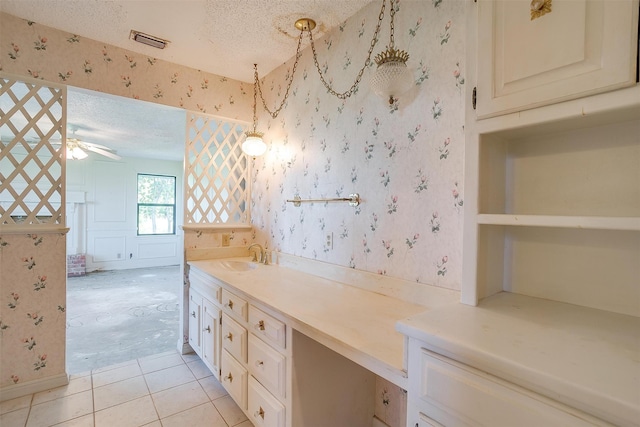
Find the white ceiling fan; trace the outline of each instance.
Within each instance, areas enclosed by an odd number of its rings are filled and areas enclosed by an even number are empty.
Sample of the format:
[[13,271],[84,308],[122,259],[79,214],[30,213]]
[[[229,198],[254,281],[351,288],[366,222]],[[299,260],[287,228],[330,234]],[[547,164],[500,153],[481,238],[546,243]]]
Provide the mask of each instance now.
[[89,142],[83,141],[77,138],[75,134],[75,129],[73,129],[71,136],[66,139],[66,154],[67,160],[80,160],[85,159],[88,155],[87,151],[102,155],[115,160],[121,160],[121,157],[116,154],[115,150],[109,148],[105,146]]
[[116,160],[121,160],[121,157],[116,154],[115,151],[105,146],[83,141],[76,138],[67,138],[66,143],[67,160],[81,160],[88,157],[87,151],[93,152],[110,158]]

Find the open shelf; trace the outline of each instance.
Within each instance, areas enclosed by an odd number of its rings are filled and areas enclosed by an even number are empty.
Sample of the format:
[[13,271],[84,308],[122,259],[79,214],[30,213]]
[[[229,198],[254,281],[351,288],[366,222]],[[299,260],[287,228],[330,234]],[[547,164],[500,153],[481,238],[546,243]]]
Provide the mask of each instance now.
[[479,213],[485,214],[538,215],[576,217],[640,217],[640,120],[629,121],[602,126],[512,139],[496,134],[482,135],[480,140],[479,201]]
[[633,231],[640,231],[640,217],[602,217],[578,216],[527,215],[496,214],[479,214],[477,218],[478,224],[487,225],[523,226],[534,227],[547,227],[570,228]]
[[[476,305],[483,299],[504,292],[562,302],[640,318],[640,96],[640,84],[633,88],[485,121],[479,124],[467,142],[465,233],[465,264],[461,297],[463,303]],[[590,115],[577,116],[576,111],[595,111]]]

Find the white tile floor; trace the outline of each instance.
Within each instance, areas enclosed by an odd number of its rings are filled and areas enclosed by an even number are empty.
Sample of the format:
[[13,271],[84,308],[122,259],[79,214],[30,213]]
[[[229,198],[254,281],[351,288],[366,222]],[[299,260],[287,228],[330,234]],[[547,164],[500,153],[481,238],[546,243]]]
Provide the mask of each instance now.
[[175,350],[72,376],[69,385],[0,403],[0,427],[46,427],[50,426],[67,427],[200,427],[254,427],[196,354],[180,355]]

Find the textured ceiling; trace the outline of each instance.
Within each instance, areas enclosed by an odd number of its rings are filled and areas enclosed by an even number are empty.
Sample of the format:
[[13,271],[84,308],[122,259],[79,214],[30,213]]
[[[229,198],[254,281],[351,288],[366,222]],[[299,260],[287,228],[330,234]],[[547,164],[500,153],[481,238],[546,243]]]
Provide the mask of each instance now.
[[82,141],[104,145],[116,151],[118,155],[126,157],[139,157],[168,160],[182,160],[184,155],[186,116],[185,110],[122,97],[112,96],[90,91],[69,88],[67,99],[67,137],[75,137]]
[[[45,25],[153,57],[246,82],[253,82],[253,64],[258,63],[261,75],[265,75],[294,56],[299,31],[293,25],[298,18],[308,17],[314,19],[319,25],[314,31],[314,37],[319,37],[354,14],[373,0],[0,0],[0,11]],[[139,31],[171,41],[166,49],[160,50],[135,42],[129,38],[131,30]]]
[[[245,82],[253,82],[253,64],[258,63],[260,75],[264,76],[294,56],[299,32],[293,27],[296,20],[303,17],[313,18],[318,24],[313,35],[317,39],[332,28],[343,22],[373,0],[0,0],[0,11],[74,34],[171,62]],[[181,160],[184,152],[185,114],[183,110],[139,101],[70,88],[68,98],[68,133],[77,128],[76,136],[82,140],[103,145],[116,150],[120,156]],[[132,41],[129,37],[131,29],[171,41],[166,49],[160,50]]]

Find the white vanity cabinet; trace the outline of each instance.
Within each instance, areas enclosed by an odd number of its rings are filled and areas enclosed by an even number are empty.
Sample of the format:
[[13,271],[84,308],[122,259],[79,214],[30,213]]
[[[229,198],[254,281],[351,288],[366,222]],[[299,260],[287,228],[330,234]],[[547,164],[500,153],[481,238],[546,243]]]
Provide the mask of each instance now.
[[430,351],[424,347],[419,341],[411,340],[409,347],[410,388],[412,392],[409,397],[408,408],[409,414],[408,423],[409,427],[445,426],[449,427],[462,426],[488,426],[499,427],[518,426],[573,427],[600,426],[613,426],[587,414],[530,391],[522,387]]
[[247,301],[225,288],[222,292],[223,315],[222,322],[222,345],[221,368],[221,380],[222,384],[243,411],[247,411],[247,389],[249,373],[247,367],[247,349],[248,337],[246,323]]
[[223,306],[222,325],[222,349],[221,382],[240,407],[247,415],[254,425],[268,427],[286,427],[286,409],[287,404],[286,379],[287,366],[286,337],[287,328],[285,323],[268,314],[230,289],[224,288],[221,293]]
[[189,274],[190,285],[189,292],[189,344],[215,376],[219,379],[220,359],[221,314],[220,303],[221,288],[206,275],[194,271]]
[[249,342],[248,368],[250,372],[249,387],[248,416],[256,427],[285,427],[286,423],[287,383],[287,367],[286,338],[287,328],[285,323],[268,314],[253,304],[249,305],[249,325],[250,329]]
[[[636,78],[638,27],[638,0],[478,0],[477,4],[478,30],[477,38],[468,39],[470,43],[477,46],[477,116],[481,118],[527,109],[628,86],[635,85]],[[550,12],[543,14],[532,14],[531,9],[537,6],[543,9],[550,4]]]

